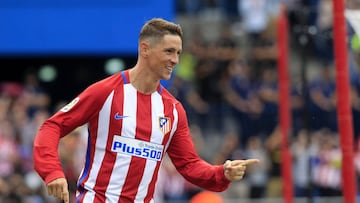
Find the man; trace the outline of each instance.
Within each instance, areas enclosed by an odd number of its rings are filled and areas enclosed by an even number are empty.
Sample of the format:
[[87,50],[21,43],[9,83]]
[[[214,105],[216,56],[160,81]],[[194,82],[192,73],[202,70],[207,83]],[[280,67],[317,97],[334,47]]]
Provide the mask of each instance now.
[[181,104],[165,89],[160,85],[160,81],[169,79],[175,66],[179,61],[179,56],[182,50],[182,30],[180,26],[159,18],[153,18],[142,27],[139,38],[138,63],[132,68],[118,73],[91,85],[81,93],[71,102],[43,123],[34,141],[34,167],[47,185],[48,193],[68,203],[69,197],[68,186],[58,156],[57,148],[60,138],[66,135],[79,126],[87,123],[88,129],[88,148],[84,168],[79,178],[76,197],[77,201],[86,203],[93,202],[154,202],[153,197],[159,169],[164,154],[168,153],[177,170],[189,181],[207,190],[216,191],[223,191],[229,186],[230,182],[242,179],[247,165],[257,163],[258,159],[228,161],[223,165],[211,165],[200,159],[195,150],[190,135],[185,110]]

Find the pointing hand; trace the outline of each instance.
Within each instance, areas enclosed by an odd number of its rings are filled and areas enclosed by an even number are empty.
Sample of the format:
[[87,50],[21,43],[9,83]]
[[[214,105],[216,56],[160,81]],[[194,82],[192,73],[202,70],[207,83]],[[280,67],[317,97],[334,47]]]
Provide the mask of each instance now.
[[259,163],[259,160],[257,159],[249,159],[245,160],[236,160],[232,161],[228,160],[224,163],[224,173],[226,178],[231,181],[237,181],[242,179],[245,173],[247,164],[248,165],[251,164]]

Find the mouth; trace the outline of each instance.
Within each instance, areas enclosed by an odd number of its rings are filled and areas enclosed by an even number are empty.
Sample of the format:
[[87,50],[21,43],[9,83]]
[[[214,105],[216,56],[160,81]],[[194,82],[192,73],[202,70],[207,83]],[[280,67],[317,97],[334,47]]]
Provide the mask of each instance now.
[[169,71],[171,73],[173,71],[173,67],[168,66],[164,68]]

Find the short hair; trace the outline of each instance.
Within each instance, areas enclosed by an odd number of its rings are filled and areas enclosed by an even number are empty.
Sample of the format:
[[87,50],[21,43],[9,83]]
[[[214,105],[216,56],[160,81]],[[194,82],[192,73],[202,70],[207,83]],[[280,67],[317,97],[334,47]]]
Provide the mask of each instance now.
[[172,35],[176,35],[180,37],[181,39],[183,36],[183,34],[181,26],[172,22],[165,20],[161,18],[153,18],[145,23],[141,30],[139,37],[139,41],[143,41],[142,40],[151,38],[153,40],[157,42],[161,40],[164,36],[169,34]]

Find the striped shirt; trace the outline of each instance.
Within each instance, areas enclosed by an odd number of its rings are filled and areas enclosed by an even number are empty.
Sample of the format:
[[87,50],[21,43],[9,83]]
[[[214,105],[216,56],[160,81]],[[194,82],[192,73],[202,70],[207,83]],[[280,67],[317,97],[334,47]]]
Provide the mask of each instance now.
[[205,189],[213,191],[223,191],[228,187],[230,182],[224,177],[224,170],[222,165],[211,165],[200,158],[196,152],[189,133],[188,123],[184,108],[166,89],[159,85],[157,91],[151,94],[143,94],[137,91],[129,81],[129,71],[124,71],[113,75],[89,86],[72,101],[51,117],[43,124],[36,136],[34,143],[34,165],[36,170],[46,183],[60,177],[64,177],[58,156],[57,149],[60,138],[66,135],[79,126],[87,124],[88,128],[88,144],[84,167],[78,180],[78,187],[76,195],[77,202],[106,202],[110,203],[121,202],[154,202],[153,197],[160,165],[165,153],[167,153],[177,169],[188,181]]

